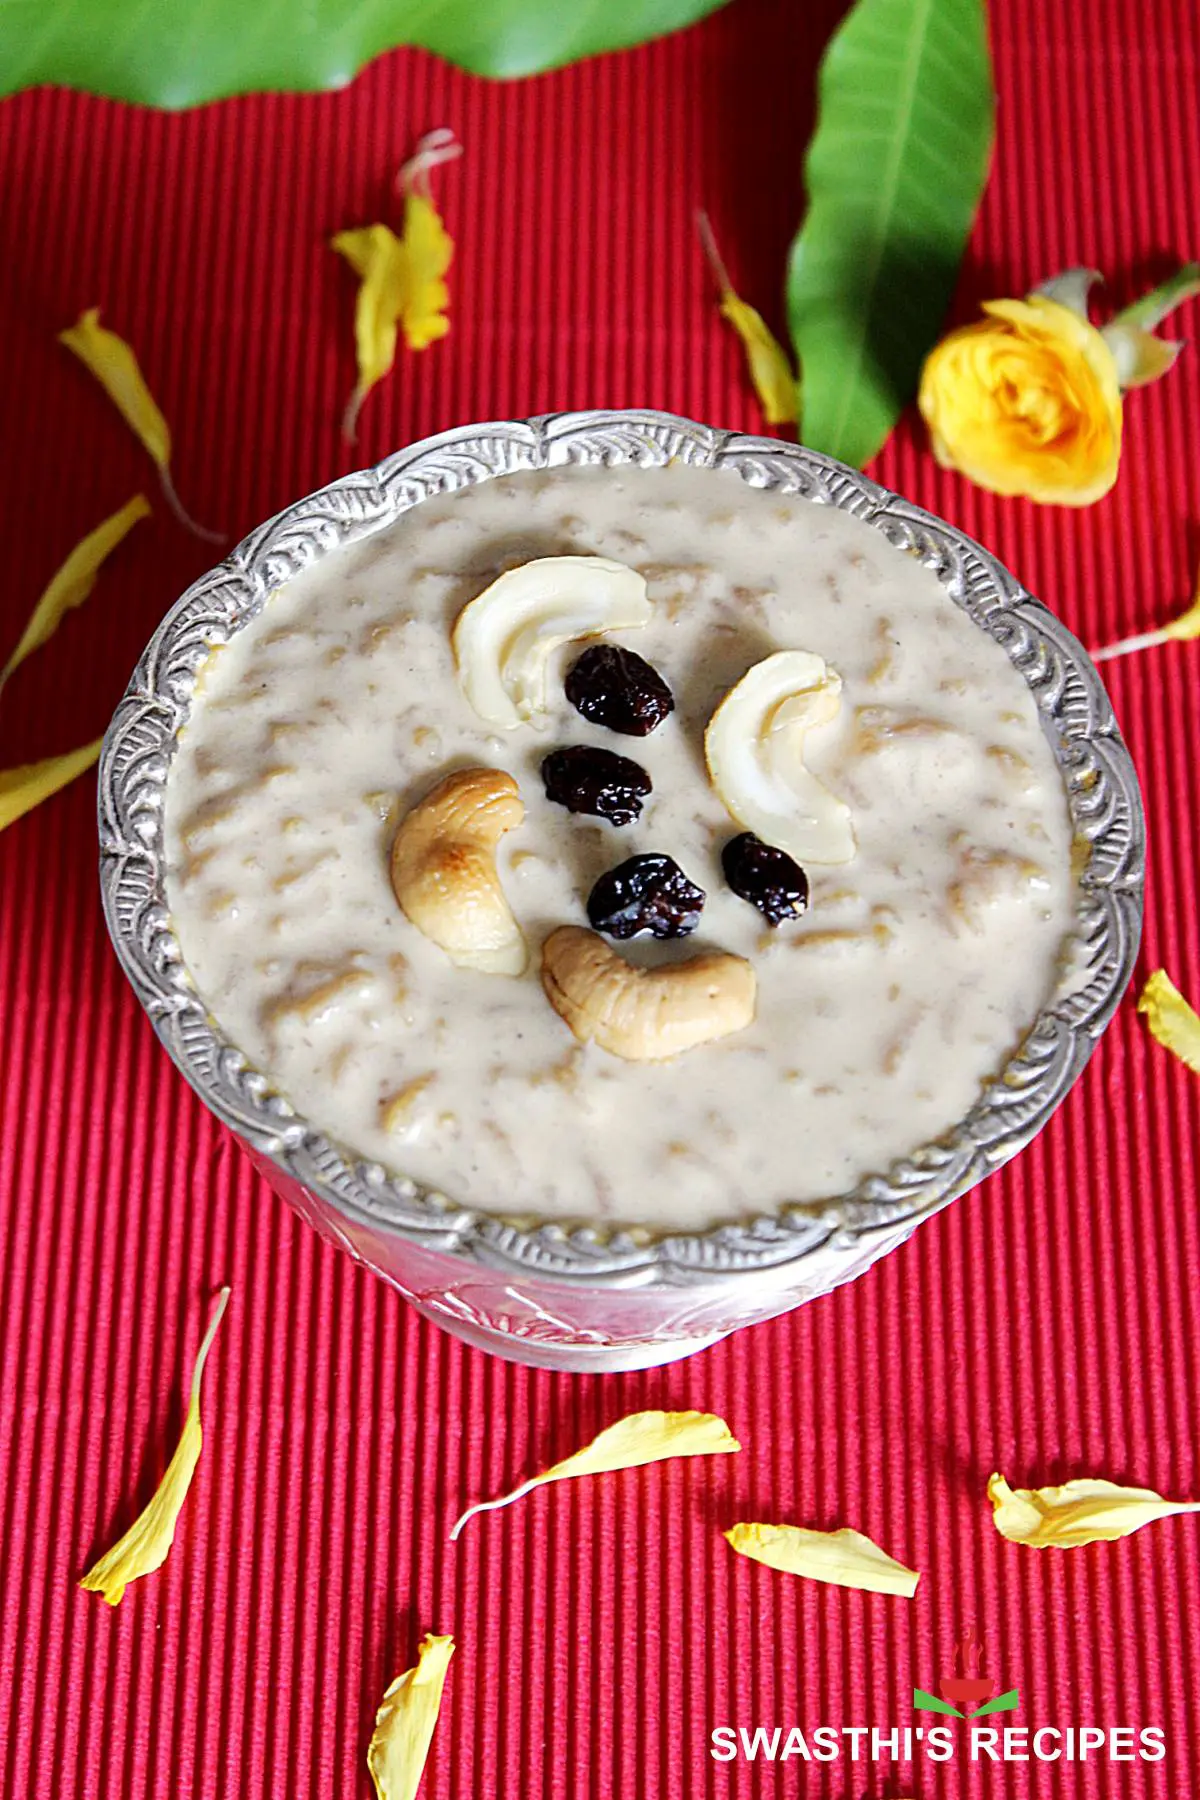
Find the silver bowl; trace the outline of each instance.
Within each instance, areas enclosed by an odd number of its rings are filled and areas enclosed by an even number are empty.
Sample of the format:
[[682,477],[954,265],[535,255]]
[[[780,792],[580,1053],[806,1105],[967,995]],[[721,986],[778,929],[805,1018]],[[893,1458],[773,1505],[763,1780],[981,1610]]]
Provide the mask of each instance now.
[[[235,1133],[268,1181],[311,1224],[386,1279],[425,1316],[472,1344],[521,1362],[576,1371],[647,1367],[689,1355],[744,1325],[768,1319],[859,1275],[929,1216],[1007,1161],[1041,1129],[1081,1072],[1128,982],[1139,946],[1145,831],[1137,780],[1098,674],[1076,639],[988,553],[958,530],[831,459],[788,443],[727,433],[656,411],[585,412],[470,426],[440,434],[327,486],[260,527],[177,601],[145,650],[105,738],[99,772],[101,883],[106,919],[121,963],[168,1053],[211,1111]],[[178,731],[188,714],[198,669],[212,647],[227,642],[280,585],[324,556],[391,523],[423,499],[514,472],[570,463],[653,466],[675,460],[715,468],[752,486],[800,495],[851,513],[935,572],[951,599],[1002,646],[1031,691],[1062,775],[1075,832],[1087,848],[1076,924],[1087,976],[1063,981],[1007,1065],[955,1129],[840,1196],[695,1234],[657,1237],[546,1224],[525,1229],[359,1160],[312,1127],[221,1032],[189,980],[164,897],[163,803]]]

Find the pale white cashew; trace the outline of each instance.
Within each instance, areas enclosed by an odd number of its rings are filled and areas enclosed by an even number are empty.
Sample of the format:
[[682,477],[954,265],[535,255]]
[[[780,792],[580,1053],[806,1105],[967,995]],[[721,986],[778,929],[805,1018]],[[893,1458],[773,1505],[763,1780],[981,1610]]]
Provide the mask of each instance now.
[[487,973],[514,976],[521,974],[529,961],[526,943],[499,881],[494,850],[503,834],[523,822],[524,808],[515,779],[503,771],[479,767],[457,771],[446,777],[402,819],[391,852],[391,881],[397,901],[412,924],[447,953],[455,965]]
[[756,999],[756,976],[752,966],[741,957],[719,952],[702,953],[687,960],[651,969],[630,964],[596,932],[566,925],[551,932],[542,949],[542,982],[549,1001],[581,1043],[592,1042],[614,1055],[633,1062],[664,1061],[690,1049],[744,1029],[754,1020]]
[[849,808],[805,766],[805,737],[813,728],[831,723],[840,709],[842,678],[816,654],[794,650],[775,653],[754,665],[731,690],[711,718],[705,736],[705,754],[714,787],[736,821],[765,842],[785,851],[800,863],[843,864],[855,857],[856,843]]
[[454,625],[452,643],[463,689],[474,710],[488,723],[504,729],[513,729],[545,711],[545,670],[550,652],[567,641],[647,624],[652,614],[644,577],[627,565],[598,556],[564,556],[532,560],[501,575],[463,609]]

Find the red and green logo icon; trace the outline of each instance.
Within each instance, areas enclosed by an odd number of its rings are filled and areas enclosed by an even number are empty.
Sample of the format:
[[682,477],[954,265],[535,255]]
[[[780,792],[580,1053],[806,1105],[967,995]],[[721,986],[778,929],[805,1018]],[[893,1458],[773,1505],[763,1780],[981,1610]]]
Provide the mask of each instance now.
[[974,1720],[991,1714],[1016,1711],[1019,1706],[1019,1690],[1015,1688],[996,1695],[997,1681],[985,1673],[984,1666],[984,1645],[969,1625],[954,1649],[955,1673],[939,1679],[937,1696],[918,1687],[913,1690],[913,1709]]

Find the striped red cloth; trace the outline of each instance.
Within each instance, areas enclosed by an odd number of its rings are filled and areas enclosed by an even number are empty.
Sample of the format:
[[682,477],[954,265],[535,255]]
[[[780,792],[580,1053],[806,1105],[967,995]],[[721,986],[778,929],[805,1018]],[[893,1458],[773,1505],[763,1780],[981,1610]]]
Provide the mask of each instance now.
[[[364,1752],[377,1699],[429,1628],[459,1639],[425,1789],[431,1800],[739,1800],[752,1795],[1177,1796],[1200,1793],[1200,1526],[1192,1517],[1066,1555],[1008,1546],[992,1530],[982,1488],[994,1466],[1022,1485],[1099,1473],[1182,1497],[1200,1494],[1195,1079],[1157,1049],[1126,1005],[1064,1110],[1030,1150],[854,1286],[663,1372],[589,1378],[534,1373],[488,1359],[437,1332],[283,1209],[170,1068],[111,956],[99,914],[90,777],[0,837],[0,1793],[15,1800],[366,1796]],[[154,474],[55,332],[92,303],[132,342],[175,430],[177,486],[196,515],[236,534],[351,464],[337,427],[352,380],[352,278],[326,246],[332,231],[388,215],[391,174],[422,131],[452,125],[467,154],[435,179],[456,244],[451,337],[398,369],[365,406],[356,461],[469,419],[590,405],[652,404],[745,429],[760,421],[693,237],[693,209],[706,205],[740,290],[777,324],[784,249],[798,219],[814,69],[839,0],[738,0],[698,28],[652,46],[518,84],[489,84],[407,51],[385,56],[341,94],[240,99],[173,117],[48,90],[0,104],[5,535],[4,647],[67,549]],[[1104,269],[1120,302],[1200,247],[1200,68],[1194,0],[994,0],[999,127],[995,169],[961,284],[959,312],[1078,262]],[[1166,382],[1130,400],[1124,466],[1116,493],[1080,514],[993,499],[936,470],[912,422],[903,422],[875,472],[984,540],[1090,643],[1166,619],[1187,601],[1200,544],[1200,352],[1190,349]],[[714,1761],[715,1726],[916,1727],[912,1687],[935,1689],[967,1624],[986,1640],[989,1675],[1021,1692],[1015,1727],[1162,1727],[1165,1762],[919,1763],[830,1763]],[[112,560],[95,598],[13,682],[0,715],[0,767],[72,746],[102,729],[149,630],[207,557],[159,508]],[[1198,647],[1175,645],[1111,666],[1112,695],[1144,780],[1152,836],[1145,960],[1200,995],[1196,910]],[[541,1492],[446,1544],[446,1528],[469,1499],[505,1489],[630,1409],[664,1405],[718,1410],[747,1446],[742,1456],[621,1474]],[[75,1581],[152,1492],[181,1421],[186,1373],[212,1289],[229,1280],[234,1297],[207,1374],[205,1451],[169,1563],[110,1612]],[[738,1517],[860,1527],[924,1576],[913,1602],[801,1584],[733,1557],[719,1531]]]

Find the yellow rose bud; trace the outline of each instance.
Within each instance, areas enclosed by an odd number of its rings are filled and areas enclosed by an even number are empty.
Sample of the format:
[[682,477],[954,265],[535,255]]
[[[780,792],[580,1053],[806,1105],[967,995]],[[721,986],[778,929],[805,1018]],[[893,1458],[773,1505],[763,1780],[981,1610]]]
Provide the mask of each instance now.
[[984,488],[1003,495],[1023,495],[1037,502],[1081,506],[1096,501],[1113,487],[1118,472],[1122,427],[1122,402],[1116,362],[1102,334],[1070,307],[1037,294],[1026,300],[1000,300],[984,303],[985,319],[952,332],[928,355],[921,376],[919,406],[930,432],[934,456],[942,466],[956,469]]

